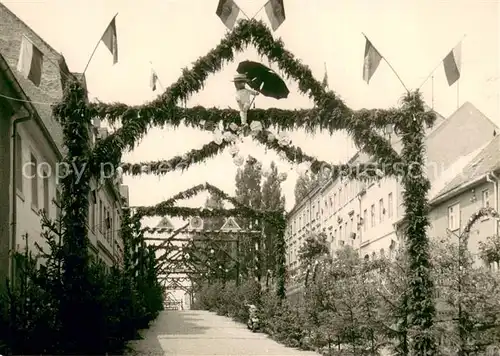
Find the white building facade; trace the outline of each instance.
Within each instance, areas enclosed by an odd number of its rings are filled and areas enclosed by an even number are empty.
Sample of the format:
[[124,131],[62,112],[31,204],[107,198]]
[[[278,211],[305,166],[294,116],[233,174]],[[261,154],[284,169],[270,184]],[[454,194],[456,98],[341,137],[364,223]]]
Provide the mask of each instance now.
[[[295,277],[299,268],[298,253],[308,234],[320,232],[326,234],[332,254],[343,245],[350,245],[358,251],[360,256],[366,259],[375,259],[382,256],[393,257],[401,241],[397,233],[397,223],[401,221],[404,215],[403,198],[403,190],[398,178],[383,178],[377,181],[368,183],[340,178],[333,180],[329,180],[311,190],[305,198],[295,206],[289,214],[286,233],[287,253],[287,265],[291,278],[289,289],[293,294]],[[442,175],[461,157],[474,152],[491,140],[493,132],[499,128],[469,103],[465,104],[447,119],[439,116],[433,128],[428,130],[426,138],[426,146],[427,174],[432,184],[439,181]],[[352,164],[369,162],[369,156],[359,152],[348,163]],[[397,153],[401,151],[401,143],[398,137],[388,137]],[[451,146],[449,137],[456,137]]]

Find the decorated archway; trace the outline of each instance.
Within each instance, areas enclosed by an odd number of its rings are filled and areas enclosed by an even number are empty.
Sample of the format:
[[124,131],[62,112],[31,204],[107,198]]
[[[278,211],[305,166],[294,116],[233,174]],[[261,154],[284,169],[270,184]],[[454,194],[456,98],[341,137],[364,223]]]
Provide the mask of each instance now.
[[[281,210],[257,210],[244,205],[218,188],[208,183],[203,183],[195,186],[151,207],[136,207],[132,208],[135,218],[158,216],[180,217],[185,219],[202,218],[225,217],[229,220],[236,217],[248,222],[245,228],[211,230],[203,229],[203,227],[189,228],[189,223],[176,230],[172,230],[172,235],[162,238],[145,236],[144,241],[160,241],[160,245],[153,245],[154,250],[164,252],[156,260],[156,268],[160,278],[172,275],[183,275],[191,277],[191,282],[195,282],[193,275],[212,282],[214,278],[223,281],[229,279],[234,280],[238,286],[242,277],[252,278],[260,282],[262,277],[269,277],[267,270],[271,271],[271,276],[275,277],[276,293],[281,297],[285,297],[285,213]],[[176,202],[193,197],[203,191],[207,191],[232,204],[232,209],[193,208],[174,206]],[[250,266],[244,264],[240,257],[240,242],[246,241],[251,243],[244,244],[250,249],[251,259]],[[272,237],[273,245],[267,247],[264,226],[273,226],[277,234]],[[266,251],[273,251],[275,266],[267,265],[267,261],[262,257]],[[157,230],[146,227],[142,232],[153,232]],[[214,257],[223,254],[219,259]]]
[[[315,107],[309,110],[251,109],[248,114],[248,121],[259,123],[251,133],[257,142],[276,150],[293,163],[309,162],[313,173],[327,166],[334,177],[341,175],[354,179],[368,180],[377,175],[399,176],[404,187],[405,225],[405,232],[410,263],[410,296],[409,300],[410,324],[414,330],[413,347],[416,354],[431,354],[435,348],[432,336],[428,331],[432,328],[435,311],[433,300],[433,284],[429,275],[430,268],[426,230],[428,225],[426,196],[430,185],[423,173],[424,127],[433,124],[436,115],[425,110],[420,94],[415,92],[405,94],[400,109],[382,110],[351,110],[333,91],[326,91],[307,66],[303,64],[288,51],[281,40],[276,40],[265,24],[252,19],[239,21],[238,25],[209,53],[195,61],[190,69],[184,69],[181,77],[156,99],[143,105],[131,106],[123,104],[87,103],[85,89],[78,83],[72,83],[65,93],[64,99],[53,111],[63,125],[68,155],[66,159],[71,165],[89,167],[82,176],[70,175],[63,180],[63,197],[69,201],[65,218],[65,241],[70,257],[65,267],[67,277],[76,278],[85,262],[89,182],[92,175],[100,175],[103,162],[110,163],[115,169],[120,166],[122,152],[133,147],[151,126],[177,126],[183,124],[209,131],[220,122],[225,132],[223,140],[216,140],[198,149],[191,150],[184,155],[161,161],[121,165],[125,174],[164,174],[174,170],[186,169],[194,163],[201,162],[227,148],[239,134],[240,115],[237,110],[198,107],[186,108],[177,106],[202,88],[208,76],[220,70],[225,63],[233,60],[235,52],[240,52],[250,45],[254,46],[260,55],[275,63],[284,74],[297,82],[301,93],[314,99]],[[373,157],[374,163],[354,166],[346,165],[330,165],[306,154],[286,140],[278,140],[267,131],[271,126],[280,129],[302,128],[307,129],[321,128],[328,131],[347,130],[358,147]],[[272,219],[285,230],[283,215],[259,212],[240,206],[227,210],[201,211],[197,209],[174,207],[168,200],[153,207],[137,208],[137,216],[169,215],[174,216],[236,216],[247,213],[257,218]],[[93,117],[105,119],[111,123],[121,121],[122,127],[90,149],[88,127]],[[392,125],[396,133],[402,137],[403,149],[399,155],[379,132],[388,125]],[[284,297],[284,289],[278,293]]]

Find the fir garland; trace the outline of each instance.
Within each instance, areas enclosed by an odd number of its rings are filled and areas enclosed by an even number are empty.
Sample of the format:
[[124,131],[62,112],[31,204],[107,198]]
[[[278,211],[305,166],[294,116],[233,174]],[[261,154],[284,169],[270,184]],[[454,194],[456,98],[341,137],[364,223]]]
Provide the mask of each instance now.
[[[91,291],[88,272],[88,264],[89,260],[87,239],[88,233],[86,221],[88,217],[91,172],[86,167],[89,161],[91,153],[90,142],[88,131],[91,119],[86,103],[86,92],[79,82],[72,81],[66,89],[62,101],[53,107],[53,114],[62,125],[64,140],[64,144],[67,149],[67,153],[64,161],[68,170],[61,182],[62,191],[61,202],[61,210],[64,211],[61,230],[63,234],[63,271],[62,284],[64,288],[60,307],[61,317],[61,331],[63,339],[74,341],[72,347],[78,348],[78,345],[83,345],[81,327],[90,324],[88,319],[90,314],[86,312],[90,306],[89,300]],[[78,349],[72,350],[67,348],[68,353],[80,353]]]
[[168,160],[151,161],[147,162],[133,163],[124,163],[121,165],[124,174],[138,175],[143,174],[153,174],[160,175],[177,170],[185,170],[194,164],[202,162],[209,158],[213,157],[221,152],[230,145],[230,142],[223,141],[220,145],[214,142],[210,142],[199,149],[193,149],[181,156],[176,156]]
[[[315,174],[321,171],[330,171],[332,180],[340,176],[350,179],[367,180],[374,179],[380,176],[379,170],[385,176],[393,176],[398,174],[397,169],[401,161],[399,156],[393,149],[386,161],[394,163],[386,164],[384,162],[376,163],[369,163],[352,165],[346,164],[332,165],[325,161],[319,160],[303,152],[301,148],[289,145],[281,145],[277,139],[273,140],[269,140],[270,135],[273,136],[271,132],[265,130],[257,133],[253,136],[255,140],[267,148],[272,149],[279,153],[283,153],[284,157],[291,163],[297,164],[308,161],[311,165],[310,169]],[[134,163],[122,163],[123,174],[139,175],[142,174],[153,174],[160,175],[177,170],[184,170],[188,168],[192,165],[203,161],[218,154],[231,144],[231,142],[224,141],[220,144],[213,142],[205,145],[200,149],[194,149],[181,156],[180,155],[167,160],[154,161]]]
[[[132,148],[137,140],[146,133],[150,125],[161,126],[167,124],[177,126],[183,121],[188,125],[203,127],[208,123],[214,123],[222,120],[227,124],[239,121],[239,113],[235,110],[206,109],[199,107],[189,109],[177,107],[177,103],[186,101],[191,95],[202,89],[209,75],[219,71],[225,63],[232,61],[236,52],[240,52],[251,44],[256,48],[259,54],[276,63],[282,72],[297,81],[301,93],[314,99],[315,108],[310,110],[250,110],[249,121],[260,121],[264,127],[276,126],[281,129],[287,129],[299,126],[311,129],[326,129],[331,132],[344,129],[353,135],[355,142],[378,160],[383,159],[387,160],[395,157],[390,143],[373,129],[382,129],[389,124],[399,125],[401,118],[400,111],[395,109],[385,110],[351,110],[331,91],[326,92],[320,82],[315,79],[309,67],[305,66],[288,51],[281,40],[275,40],[264,22],[253,20],[240,20],[238,25],[210,52],[196,61],[191,69],[184,69],[180,78],[155,100],[143,105],[129,106],[120,103],[108,104],[101,103],[91,104],[89,108],[92,115],[114,122],[121,118],[122,128],[98,144],[95,151],[99,161],[106,157],[117,163],[121,149]],[[428,114],[431,121],[433,114]]]
[[404,227],[409,263],[409,297],[407,305],[409,310],[409,327],[414,331],[411,348],[415,355],[436,355],[436,341],[431,332],[436,312],[434,301],[434,284],[430,275],[431,266],[429,252],[429,241],[427,235],[427,229],[429,225],[428,214],[429,210],[427,196],[431,184],[423,172],[425,147],[424,140],[425,135],[424,124],[426,117],[423,102],[419,91],[407,94],[403,100],[403,125],[401,126],[403,147],[401,155],[404,161],[404,173],[402,180],[404,191],[403,196],[406,223]]

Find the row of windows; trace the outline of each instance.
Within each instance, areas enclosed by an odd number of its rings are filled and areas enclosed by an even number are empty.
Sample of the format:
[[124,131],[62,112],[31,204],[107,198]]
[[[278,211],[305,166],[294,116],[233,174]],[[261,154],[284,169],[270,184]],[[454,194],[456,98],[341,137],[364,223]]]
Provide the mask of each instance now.
[[[355,232],[358,228],[357,224],[362,225],[365,232],[369,224],[370,227],[375,227],[379,223],[384,222],[385,218],[392,218],[394,215],[394,204],[393,193],[389,193],[387,197],[387,207],[383,197],[378,202],[378,206],[372,204],[370,208],[370,220],[368,220],[368,209],[364,209],[361,221],[358,213],[355,223],[353,217],[350,218],[350,225],[347,220],[344,224],[344,230],[341,223],[339,228],[341,236],[345,237],[347,233]],[[307,209],[297,218],[295,218],[288,228],[289,235],[296,233],[300,229],[306,226],[309,222],[313,221],[309,215],[309,209]],[[315,207],[320,205],[313,204],[313,209],[312,211],[317,213]],[[332,200],[329,200],[334,207],[335,193]],[[326,209],[321,211],[323,215]],[[325,205],[328,202],[325,198]],[[345,235],[341,235],[343,230]]]
[[[90,227],[93,232],[99,231],[100,233],[106,240],[112,247],[114,243],[114,220],[111,208],[104,203],[102,199],[97,199],[95,190],[90,194],[89,215]],[[117,214],[118,217],[118,211]]]
[[[17,191],[24,194],[24,186],[23,188],[24,176],[27,174],[30,181],[31,191],[31,205],[34,210],[38,210],[43,209],[50,216],[50,205],[51,201],[50,188],[50,176],[48,171],[41,170],[36,156],[32,153],[30,153],[30,158],[28,167],[29,171],[25,170],[22,141],[20,135],[16,134],[15,141],[16,139],[16,150],[15,154],[16,166],[16,182],[15,182]],[[39,186],[39,179],[42,179],[42,205],[40,205]],[[56,200],[59,201],[59,190],[56,189]],[[59,208],[57,208],[57,216],[59,216]]]

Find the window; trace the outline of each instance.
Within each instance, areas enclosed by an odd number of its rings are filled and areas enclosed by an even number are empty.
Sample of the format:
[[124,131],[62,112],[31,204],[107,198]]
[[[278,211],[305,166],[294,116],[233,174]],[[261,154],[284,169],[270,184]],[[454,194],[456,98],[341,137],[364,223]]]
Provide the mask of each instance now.
[[388,195],[388,206],[387,213],[388,211],[388,216],[390,219],[393,215],[393,195],[394,194],[390,193]]
[[49,176],[47,172],[45,172],[45,174],[43,178],[43,184],[44,204],[44,209],[48,217],[49,215],[50,198],[49,189]]
[[354,232],[354,217],[351,217],[350,222],[350,233]]
[[385,211],[383,201],[383,199],[380,199],[379,202],[379,221],[381,224],[384,220]]
[[380,249],[380,256],[381,258],[385,258],[386,256],[385,255],[385,251],[382,247],[382,249]]
[[452,231],[455,231],[459,229],[460,225],[460,206],[458,203],[448,208],[448,229]]
[[366,231],[368,223],[368,215],[367,210],[366,208],[363,212],[363,230]]
[[335,210],[337,206],[337,195],[335,192],[333,199],[333,204]]
[[299,220],[299,229],[303,228],[302,227],[302,218],[300,215]]
[[319,219],[320,213],[320,202],[318,199],[317,204],[316,218]]
[[373,203],[371,206],[371,227],[374,227],[375,225],[375,206]]
[[19,192],[23,192],[23,156],[22,141],[20,136],[17,132],[15,139],[16,149],[16,154],[15,158],[16,162],[16,188]]
[[344,225],[344,240],[346,240],[348,236],[348,222],[346,221]]
[[490,207],[489,194],[489,190],[487,189],[482,191],[482,205],[484,208],[488,208]]
[[38,187],[37,166],[37,161],[33,154],[31,154],[31,160],[30,158],[31,167],[30,165],[31,173],[30,171],[31,183],[31,190],[32,206],[37,209],[38,209],[39,205],[38,196]]
[[342,226],[339,226],[339,239],[343,239],[343,233]]

